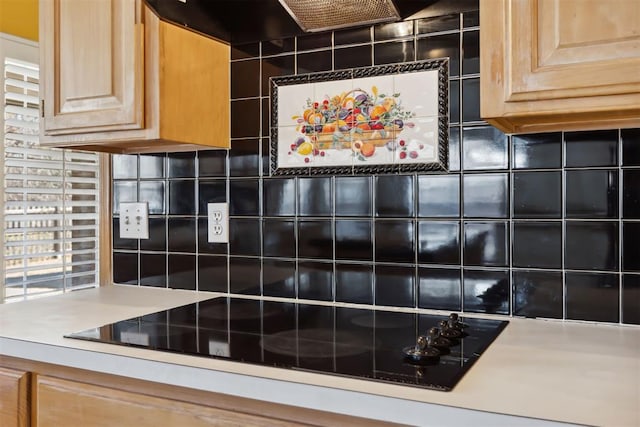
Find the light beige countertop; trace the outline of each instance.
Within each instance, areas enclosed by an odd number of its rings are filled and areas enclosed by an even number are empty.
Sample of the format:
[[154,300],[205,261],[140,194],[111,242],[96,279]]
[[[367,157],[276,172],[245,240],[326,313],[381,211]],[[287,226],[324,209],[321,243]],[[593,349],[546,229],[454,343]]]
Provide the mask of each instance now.
[[557,425],[563,423],[604,426],[640,426],[640,327],[577,322],[509,318],[510,323],[454,388],[446,392],[214,359],[64,338],[63,335],[213,297],[221,294],[113,285],[24,302],[0,305],[0,354],[77,368],[281,403],[414,425],[447,425],[504,426]]

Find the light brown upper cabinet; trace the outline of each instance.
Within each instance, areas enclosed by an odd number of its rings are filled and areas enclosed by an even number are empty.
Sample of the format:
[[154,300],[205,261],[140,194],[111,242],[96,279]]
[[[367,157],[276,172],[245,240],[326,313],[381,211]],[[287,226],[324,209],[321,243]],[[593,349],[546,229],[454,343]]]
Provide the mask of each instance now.
[[480,0],[481,89],[481,116],[489,123],[508,133],[629,127],[640,127],[640,0]]
[[180,26],[160,20],[142,0],[40,0],[40,41],[41,145],[118,153],[192,150],[202,148],[229,148],[230,114],[229,63],[230,49],[228,45]]

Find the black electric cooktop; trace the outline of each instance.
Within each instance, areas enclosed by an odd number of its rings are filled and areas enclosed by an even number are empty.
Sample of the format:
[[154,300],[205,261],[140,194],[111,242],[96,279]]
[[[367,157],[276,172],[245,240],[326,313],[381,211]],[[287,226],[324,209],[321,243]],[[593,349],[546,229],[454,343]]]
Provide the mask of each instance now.
[[509,321],[465,318],[455,320],[455,316],[423,314],[298,303],[256,300],[228,297],[218,297],[121,321],[98,328],[71,334],[65,337],[122,345],[270,366],[285,369],[300,370],[447,391],[451,390],[505,327]]

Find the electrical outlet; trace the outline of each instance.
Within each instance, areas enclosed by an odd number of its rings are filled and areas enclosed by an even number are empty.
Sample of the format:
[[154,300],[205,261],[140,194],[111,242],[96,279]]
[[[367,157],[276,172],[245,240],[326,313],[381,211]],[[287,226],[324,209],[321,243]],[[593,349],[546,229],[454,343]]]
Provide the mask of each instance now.
[[119,204],[120,210],[119,224],[120,226],[120,238],[139,239],[149,239],[148,214],[148,205],[146,202],[142,203],[134,203],[124,202]]
[[229,232],[228,230],[229,226],[228,219],[228,203],[208,203],[207,207],[208,209],[208,242],[213,243],[228,243],[229,239],[228,236]]

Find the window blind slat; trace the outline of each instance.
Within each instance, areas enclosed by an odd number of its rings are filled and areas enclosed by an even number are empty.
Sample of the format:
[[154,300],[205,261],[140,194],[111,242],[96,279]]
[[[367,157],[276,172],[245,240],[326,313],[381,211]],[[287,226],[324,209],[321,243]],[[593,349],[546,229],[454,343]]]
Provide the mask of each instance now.
[[4,167],[5,210],[4,214],[5,268],[4,284],[15,299],[57,293],[69,290],[96,286],[99,268],[100,156],[96,153],[39,147],[39,126],[38,65],[9,58],[5,60],[4,89],[5,116]]

